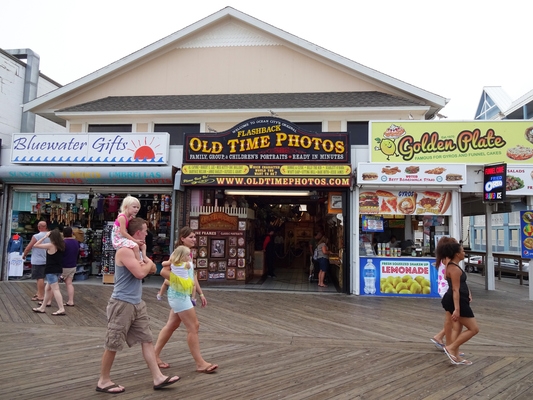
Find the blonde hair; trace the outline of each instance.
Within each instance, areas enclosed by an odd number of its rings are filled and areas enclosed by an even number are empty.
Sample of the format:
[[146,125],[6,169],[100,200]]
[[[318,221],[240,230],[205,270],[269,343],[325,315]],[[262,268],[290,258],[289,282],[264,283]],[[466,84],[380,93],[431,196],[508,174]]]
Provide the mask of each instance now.
[[123,200],[120,208],[120,212],[123,213],[125,212],[127,208],[131,205],[136,204],[140,206],[140,203],[138,199],[132,196],[128,195]]
[[181,245],[176,248],[175,248],[173,252],[170,256],[169,260],[172,265],[177,265],[181,263],[186,263],[185,268],[190,269],[189,258],[191,252],[190,250],[187,246]]

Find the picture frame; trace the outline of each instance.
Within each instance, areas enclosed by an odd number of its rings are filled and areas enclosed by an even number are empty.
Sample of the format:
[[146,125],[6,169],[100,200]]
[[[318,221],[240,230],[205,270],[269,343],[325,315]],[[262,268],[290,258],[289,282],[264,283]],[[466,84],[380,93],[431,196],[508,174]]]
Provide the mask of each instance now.
[[218,265],[216,261],[210,261],[209,264],[209,272],[213,272],[217,271],[218,267]]
[[208,267],[208,259],[206,258],[198,258],[197,261],[197,268],[199,269],[203,269]]
[[246,274],[245,270],[241,269],[239,269],[238,271],[237,269],[236,280],[245,280],[246,278]]
[[231,237],[229,237],[229,246],[237,246],[237,237],[233,236]]
[[197,275],[198,280],[207,280],[208,275],[207,270],[203,269],[204,270],[198,270]]
[[236,278],[236,274],[237,276],[236,269],[237,268],[228,268],[226,272],[226,279],[231,280],[237,279]]
[[218,271],[223,272],[225,272],[227,268],[227,262],[225,261],[219,261],[218,264]]
[[329,192],[328,195],[328,214],[333,214],[342,213],[343,209],[342,193],[338,192]]
[[229,259],[228,260],[228,267],[236,267],[237,265],[237,259],[233,258]]
[[238,248],[237,253],[238,257],[240,258],[244,258],[245,256],[245,248]]
[[204,245],[203,247],[200,247],[198,251],[198,257],[203,258],[207,257],[207,249]]
[[207,237],[205,236],[200,236],[198,239],[198,245],[201,246],[207,246]]
[[199,226],[198,221],[198,219],[191,219],[189,225],[189,227],[193,230],[197,230]]
[[211,239],[210,248],[210,258],[226,258],[226,239]]
[[246,222],[245,220],[243,221],[239,221],[238,224],[238,230],[241,231],[245,231],[246,229]]

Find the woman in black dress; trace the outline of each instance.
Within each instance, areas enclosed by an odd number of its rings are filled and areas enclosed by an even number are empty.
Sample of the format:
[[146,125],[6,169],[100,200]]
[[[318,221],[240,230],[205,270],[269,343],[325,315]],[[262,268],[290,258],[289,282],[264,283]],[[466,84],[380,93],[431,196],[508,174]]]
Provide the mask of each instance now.
[[[479,332],[479,328],[473,312],[470,306],[471,298],[470,291],[466,283],[466,274],[458,264],[464,259],[465,255],[462,245],[456,242],[444,242],[440,251],[441,257],[450,259],[446,269],[446,277],[449,287],[442,299],[442,305],[446,312],[446,319],[451,322],[444,325],[453,327],[450,337],[446,331],[446,337],[452,339],[444,348],[445,353],[453,364],[459,364],[468,365],[473,364],[468,360],[462,359],[459,354],[459,347],[473,337]],[[466,326],[466,330],[462,329]]]

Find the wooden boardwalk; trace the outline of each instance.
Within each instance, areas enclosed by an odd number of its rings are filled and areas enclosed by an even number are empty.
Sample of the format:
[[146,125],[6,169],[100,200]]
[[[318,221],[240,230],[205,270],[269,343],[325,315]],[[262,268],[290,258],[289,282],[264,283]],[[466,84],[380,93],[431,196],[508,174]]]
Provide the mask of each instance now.
[[[369,298],[332,293],[299,293],[206,289],[209,307],[198,310],[201,327],[200,339],[204,359],[220,364],[219,371],[214,375],[197,374],[187,347],[184,329],[178,329],[164,351],[164,360],[170,363],[169,373],[181,375],[180,382],[160,392],[153,391],[150,376],[138,346],[118,353],[111,377],[126,388],[126,392],[115,396],[124,399],[449,399],[533,399],[533,304],[528,299],[528,287],[505,281],[496,282],[496,291],[485,292],[481,276],[470,273],[469,282],[474,298],[473,308],[481,329],[480,334],[463,347],[467,357],[474,362],[472,366],[454,366],[428,341],[442,326],[443,312],[438,299]],[[37,304],[29,300],[35,289],[34,282],[0,282],[0,399],[78,399],[109,398],[114,396],[95,392],[105,328],[105,306],[113,287],[76,283],[76,307],[67,309],[67,317],[50,316],[56,307],[47,308],[47,315],[33,313],[30,308]],[[156,287],[144,287],[144,294],[152,321],[154,339],[166,320],[169,308],[165,301],[155,301]]]

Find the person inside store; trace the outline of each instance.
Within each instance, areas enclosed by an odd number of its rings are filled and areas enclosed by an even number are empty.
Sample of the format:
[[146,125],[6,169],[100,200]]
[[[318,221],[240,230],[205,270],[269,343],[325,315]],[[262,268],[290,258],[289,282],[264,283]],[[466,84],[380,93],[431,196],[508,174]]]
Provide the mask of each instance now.
[[[160,332],[155,347],[155,352],[156,358],[159,368],[169,368],[170,364],[162,361],[160,357],[160,353],[176,329],[180,326],[181,320],[180,314],[171,309],[169,315],[167,322]],[[196,244],[196,235],[190,227],[186,226],[179,231],[175,247],[182,245],[192,249]],[[206,362],[201,356],[197,359],[195,358],[198,372],[207,373],[212,373],[218,368],[218,364],[213,364]],[[200,286],[196,275],[195,274],[194,283],[196,290],[200,297],[202,307],[207,306],[207,300]],[[164,279],[169,279],[170,275],[170,263],[165,263],[163,268],[160,273]],[[194,329],[190,332],[188,330],[188,342],[189,340],[189,333],[191,333],[191,339],[194,341],[195,330],[197,336],[199,327],[199,323],[192,324]],[[200,354],[199,347],[193,351],[189,345],[193,357]]]
[[[149,324],[150,320],[147,313],[146,304],[142,299],[142,279],[149,274],[155,273],[156,265],[148,258],[142,264],[137,260],[133,248],[121,247],[115,252],[115,282],[112,294],[107,306],[107,330],[104,345],[104,352],[102,357],[100,374],[95,391],[112,394],[125,392],[124,387],[113,382],[110,375],[112,366],[117,352],[123,349],[124,340],[129,347],[141,343],[143,356],[152,375],[154,390],[158,390],[177,382],[180,378],[176,376],[171,377],[163,375],[158,367],[154,349],[151,330]],[[143,242],[147,233],[147,222],[141,218],[135,218],[129,221],[128,232],[136,241]]]
[[391,236],[390,240],[388,244],[390,248],[396,248],[400,247],[400,243],[397,239],[395,235],[391,235]]
[[[464,260],[465,255],[463,247],[455,240],[452,242],[441,243],[438,253],[443,259],[449,258],[450,260],[446,267],[446,279],[449,286],[448,290],[444,295],[441,301],[443,307],[446,312],[445,335],[448,340],[443,349],[453,365],[471,365],[472,362],[463,358],[459,352],[459,347],[469,340],[479,332],[479,328],[473,312],[470,306],[472,299],[471,293],[466,282],[467,277],[465,272],[460,268],[460,262]],[[467,330],[462,330],[464,326]]]
[[328,287],[324,282],[329,266],[329,256],[330,252],[327,245],[329,239],[325,236],[321,236],[323,237],[318,241],[317,247],[318,251],[318,263],[319,267],[318,282],[318,287]]
[[[31,250],[31,278],[36,280],[37,284],[37,293],[32,297],[32,301],[43,301],[44,297],[45,283],[44,284],[46,260],[46,250],[41,248],[34,248],[34,246],[39,240],[47,235],[48,229],[48,225],[46,221],[39,221],[37,225],[38,233],[32,236],[32,238],[24,250],[22,257],[24,261]],[[47,238],[41,242],[44,243],[49,243],[49,239]]]
[[[55,316],[62,316],[66,315],[62,295],[59,286],[59,278],[62,272],[65,247],[64,239],[58,229],[46,233],[45,236],[38,240],[33,247],[37,249],[44,249],[46,253],[46,258],[45,273],[46,285],[43,300],[38,308],[31,308],[35,313],[45,313],[45,308],[51,301],[52,295],[55,299],[58,307],[57,311],[51,314]],[[49,239],[48,243],[44,243],[45,239]]]
[[275,251],[274,232],[274,228],[269,228],[268,233],[263,242],[263,250],[264,254],[265,264],[267,268],[267,276],[273,278],[277,278],[274,272],[275,266]]
[[314,260],[313,255],[319,241],[323,236],[323,232],[319,230],[317,232],[316,230],[314,237],[310,239],[309,243],[309,247],[311,262],[313,266],[313,270],[310,277],[310,280],[316,280],[318,276],[319,268],[318,264],[318,260]]

